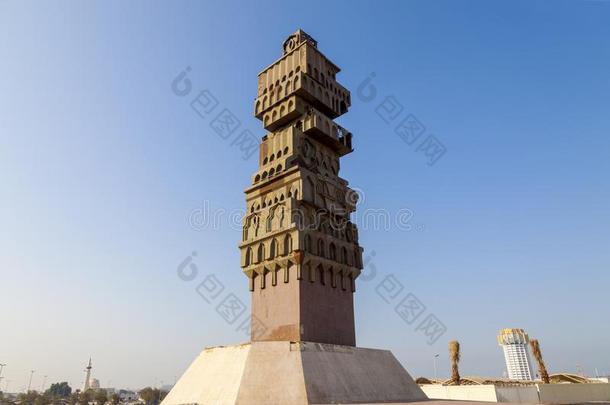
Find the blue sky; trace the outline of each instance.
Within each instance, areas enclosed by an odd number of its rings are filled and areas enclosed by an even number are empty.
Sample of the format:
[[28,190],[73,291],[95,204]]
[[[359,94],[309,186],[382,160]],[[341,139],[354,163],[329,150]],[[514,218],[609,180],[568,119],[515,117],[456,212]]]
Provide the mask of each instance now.
[[[0,323],[0,363],[8,363],[3,376],[10,380],[9,392],[25,388],[30,370],[35,369],[33,388],[40,387],[46,374],[49,382],[67,380],[79,387],[88,357],[94,357],[94,374],[104,385],[132,387],[173,383],[202,347],[246,341],[236,324],[229,325],[194,291],[198,281],[213,273],[229,292],[248,303],[247,280],[240,272],[237,246],[241,231],[230,224],[228,213],[244,208],[244,190],[256,168],[255,158],[245,161],[236,146],[218,136],[189,106],[190,97],[177,97],[171,90],[171,81],[188,65],[194,93],[207,89],[257,136],[265,135],[261,125],[252,115],[257,73],[280,56],[282,41],[300,26],[319,41],[319,48],[343,69],[337,79],[352,91],[353,107],[338,121],[354,133],[355,152],[342,160],[341,175],[365,195],[358,210],[385,209],[394,218],[401,212],[412,212],[411,229],[361,229],[360,242],[377,274],[371,281],[361,282],[355,296],[358,346],[390,348],[413,375],[433,375],[433,354],[440,353],[439,376],[449,375],[445,342],[458,338],[463,348],[462,374],[503,375],[503,356],[494,338],[501,327],[522,327],[541,341],[549,370],[610,373],[608,312],[610,201],[610,75],[610,2],[600,1],[434,1],[387,2],[220,2],[0,2]],[[428,345],[424,334],[404,322],[375,290],[390,274],[419,299],[448,329],[436,344]],[[424,154],[402,141],[375,111],[389,95],[403,106],[401,118],[412,113],[447,148],[444,156],[430,167]],[[205,201],[216,214],[225,209],[220,226],[191,227],[187,218]],[[195,250],[198,278],[190,283],[179,279],[175,268]],[[368,103],[357,97],[356,89],[373,72],[377,97]]]

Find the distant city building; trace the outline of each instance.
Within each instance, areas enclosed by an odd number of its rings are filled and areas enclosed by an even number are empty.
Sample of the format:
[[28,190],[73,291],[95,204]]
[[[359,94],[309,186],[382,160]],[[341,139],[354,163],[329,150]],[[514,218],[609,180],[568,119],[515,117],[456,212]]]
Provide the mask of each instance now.
[[90,383],[90,389],[97,390],[101,389],[100,388],[100,384],[99,380],[95,378],[91,378]]
[[498,336],[498,343],[503,348],[508,376],[510,379],[519,380],[533,380],[533,375],[528,345],[529,343],[529,337],[523,329],[503,329]]
[[119,393],[120,400],[126,402],[130,402],[139,400],[139,396],[136,392],[128,390],[120,390]]

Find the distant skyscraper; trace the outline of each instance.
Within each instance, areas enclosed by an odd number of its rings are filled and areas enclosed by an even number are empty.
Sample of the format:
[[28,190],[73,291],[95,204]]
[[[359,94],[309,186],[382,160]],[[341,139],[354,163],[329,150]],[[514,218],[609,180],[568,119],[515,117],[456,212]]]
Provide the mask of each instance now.
[[498,344],[503,347],[508,375],[510,379],[523,380],[533,380],[533,376],[530,357],[528,347],[529,337],[523,329],[503,329],[498,336]]
[[85,370],[86,372],[86,376],[84,384],[83,392],[84,392],[91,388],[90,382],[91,380],[91,374],[92,364],[91,359],[90,357],[88,365]]

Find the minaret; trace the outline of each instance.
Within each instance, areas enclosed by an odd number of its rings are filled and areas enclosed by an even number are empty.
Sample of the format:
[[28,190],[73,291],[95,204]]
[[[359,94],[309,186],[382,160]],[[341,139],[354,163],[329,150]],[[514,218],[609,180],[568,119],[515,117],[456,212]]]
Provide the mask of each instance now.
[[83,393],[91,388],[90,383],[91,374],[92,364],[91,357],[85,370],[86,372],[86,376],[84,384]]
[[245,190],[247,210],[243,223],[243,237],[240,245],[242,270],[248,278],[252,297],[252,341],[305,341],[355,346],[353,295],[356,279],[362,270],[362,249],[359,245],[357,228],[350,220],[350,215],[355,209],[357,195],[339,175],[340,158],[352,151],[352,134],[333,120],[345,113],[350,105],[350,92],[336,81],[336,74],[341,70],[318,50],[316,41],[302,30],[298,30],[283,43],[283,56],[258,74],[258,92],[255,104],[255,116],[262,121],[267,133],[261,140],[258,169],[252,177],[252,185]]

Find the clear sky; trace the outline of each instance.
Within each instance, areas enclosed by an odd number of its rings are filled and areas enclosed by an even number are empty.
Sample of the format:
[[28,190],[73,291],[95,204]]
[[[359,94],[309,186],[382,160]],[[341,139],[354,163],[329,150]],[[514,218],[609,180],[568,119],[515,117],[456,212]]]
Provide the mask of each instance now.
[[[213,273],[229,292],[248,302],[247,280],[240,272],[237,244],[242,233],[229,217],[244,207],[244,190],[257,166],[255,158],[244,160],[239,149],[210,129],[210,117],[201,118],[188,106],[193,97],[206,88],[257,137],[265,133],[252,115],[257,73],[280,56],[282,41],[300,26],[318,40],[320,49],[343,69],[337,79],[352,91],[353,108],[338,121],[354,133],[355,152],[342,160],[341,175],[365,195],[358,211],[386,209],[393,221],[387,230],[357,218],[370,281],[360,281],[355,297],[358,346],[390,349],[414,376],[433,375],[433,355],[439,353],[439,376],[448,376],[447,340],[458,339],[463,347],[462,375],[502,375],[505,363],[495,338],[499,328],[521,327],[540,340],[549,370],[610,374],[609,270],[610,258],[610,1],[438,1],[323,2],[287,2],[0,2],[0,363],[7,363],[3,376],[10,380],[9,392],[26,387],[30,370],[35,370],[32,388],[64,379],[80,387],[89,355],[94,359],[94,375],[105,386],[135,387],[173,383],[203,347],[247,341],[236,324],[229,325],[195,290],[205,276]],[[432,166],[417,144],[409,145],[394,132],[397,123],[411,113],[419,122],[445,146],[447,152]],[[409,326],[378,293],[380,283],[391,274],[405,287],[398,299],[410,292],[426,306],[426,312]],[[432,346],[416,325],[433,313],[448,331]],[[171,81],[188,66],[193,93],[182,98],[172,92]],[[397,120],[386,124],[376,108],[389,96],[403,107]],[[195,281],[180,280],[176,268],[194,251],[198,273]],[[376,97],[371,101],[357,95],[357,88],[373,72]],[[220,219],[216,227],[197,218],[205,203]],[[394,222],[412,212],[406,228]]]

